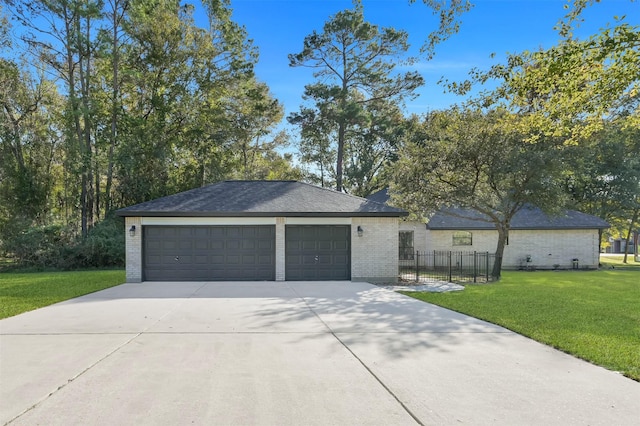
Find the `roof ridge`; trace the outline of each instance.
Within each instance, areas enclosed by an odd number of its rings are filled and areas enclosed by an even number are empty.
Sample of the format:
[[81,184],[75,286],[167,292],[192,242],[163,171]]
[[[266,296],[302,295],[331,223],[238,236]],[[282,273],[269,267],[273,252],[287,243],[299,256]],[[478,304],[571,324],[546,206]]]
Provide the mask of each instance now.
[[228,182],[297,182],[302,183],[296,180],[277,179],[273,180],[267,179],[260,179],[256,180],[250,179],[225,179],[227,180],[217,182],[215,183]]
[[[380,203],[369,199],[365,197],[362,197],[351,194],[345,192],[341,192],[334,189],[315,185],[310,183],[305,182],[295,181],[301,184],[307,185],[318,189],[329,191],[333,193],[349,196],[349,197],[354,198],[368,202],[373,202],[373,203],[385,205],[384,203]],[[390,207],[392,206],[387,206]]]

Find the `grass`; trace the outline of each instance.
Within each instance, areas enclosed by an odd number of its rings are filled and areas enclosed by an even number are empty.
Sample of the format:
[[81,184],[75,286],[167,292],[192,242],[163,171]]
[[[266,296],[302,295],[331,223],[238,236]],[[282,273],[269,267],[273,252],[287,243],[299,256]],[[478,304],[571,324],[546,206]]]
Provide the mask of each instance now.
[[603,270],[599,271],[572,271],[504,272],[500,282],[483,285],[468,285],[464,291],[447,293],[406,293],[407,295],[497,324],[538,341],[611,370],[618,371],[630,378],[640,381],[640,271],[628,270]]
[[91,271],[55,272],[21,273],[0,273],[0,319],[8,317],[83,295],[121,284],[125,281],[125,272],[121,270],[95,270]]
[[600,254],[600,262],[604,268],[617,268],[632,269],[640,271],[640,262],[636,262],[634,259],[634,254],[628,254],[627,263],[623,263],[624,254]]

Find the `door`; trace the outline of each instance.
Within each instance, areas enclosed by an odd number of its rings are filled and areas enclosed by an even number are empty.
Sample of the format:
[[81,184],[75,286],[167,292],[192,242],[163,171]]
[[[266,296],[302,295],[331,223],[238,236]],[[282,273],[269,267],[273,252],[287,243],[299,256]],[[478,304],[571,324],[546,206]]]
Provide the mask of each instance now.
[[350,225],[288,225],[285,229],[285,274],[286,280],[349,280],[351,276],[350,248],[351,230]]
[[144,254],[144,279],[150,281],[208,281],[275,280],[275,225],[261,225],[259,226],[143,226]]

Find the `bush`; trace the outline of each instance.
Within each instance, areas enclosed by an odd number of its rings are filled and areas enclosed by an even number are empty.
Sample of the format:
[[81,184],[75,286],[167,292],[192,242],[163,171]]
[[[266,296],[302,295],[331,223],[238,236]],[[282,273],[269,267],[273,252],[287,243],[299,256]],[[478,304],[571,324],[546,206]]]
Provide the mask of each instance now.
[[59,269],[68,270],[95,267],[120,267],[125,265],[125,250],[124,227],[122,218],[112,216],[95,225],[89,232],[85,239],[78,237],[71,227],[55,225],[36,227],[28,227],[23,230],[4,235],[2,241],[2,251],[15,261],[15,266],[22,269],[26,268],[35,269]]
[[116,217],[110,217],[99,223],[90,230],[86,239],[82,240],[74,246],[76,253],[74,257],[78,263],[85,267],[120,267],[125,265],[125,243],[124,222],[122,218]]

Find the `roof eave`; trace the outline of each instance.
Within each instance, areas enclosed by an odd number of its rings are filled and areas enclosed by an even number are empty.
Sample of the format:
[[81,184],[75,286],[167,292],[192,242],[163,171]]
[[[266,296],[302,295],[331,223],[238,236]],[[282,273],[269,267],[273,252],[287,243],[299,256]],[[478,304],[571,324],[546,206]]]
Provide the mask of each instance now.
[[400,217],[407,216],[408,212],[177,212],[155,211],[138,211],[118,210],[115,214],[122,217],[343,217]]
[[[559,226],[553,227],[549,226],[531,227],[511,227],[510,230],[556,230],[579,229],[607,229],[611,227],[609,226],[600,225],[598,226],[594,225],[590,226],[584,225],[586,226]],[[432,227],[427,224],[427,228],[431,230],[495,230],[495,227],[471,227],[467,226],[453,227]]]

